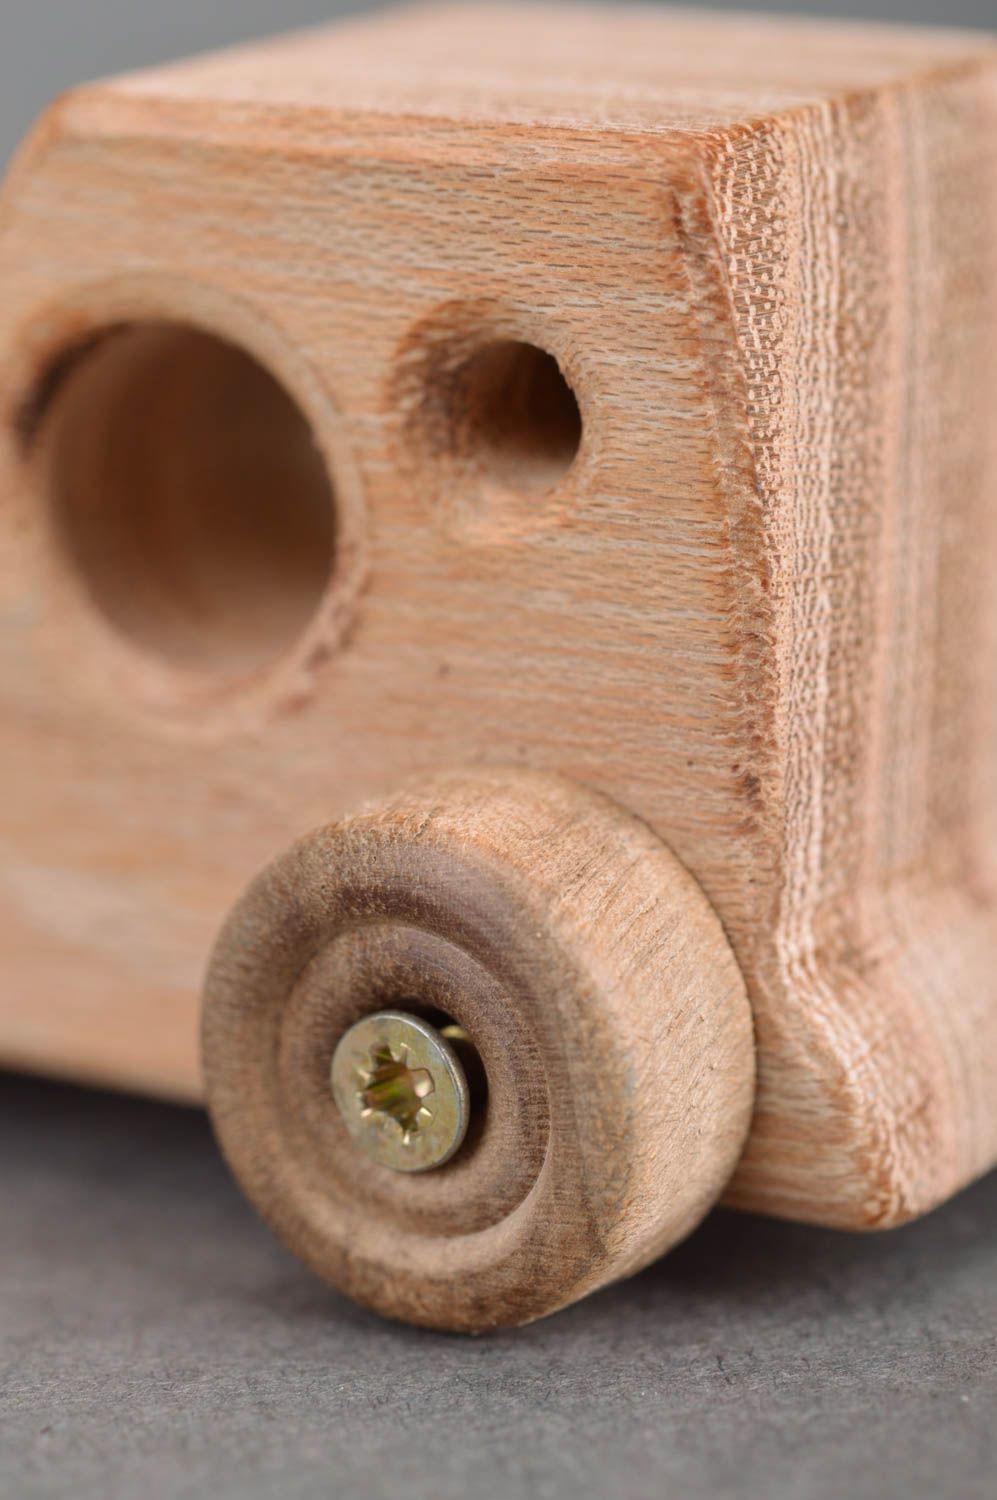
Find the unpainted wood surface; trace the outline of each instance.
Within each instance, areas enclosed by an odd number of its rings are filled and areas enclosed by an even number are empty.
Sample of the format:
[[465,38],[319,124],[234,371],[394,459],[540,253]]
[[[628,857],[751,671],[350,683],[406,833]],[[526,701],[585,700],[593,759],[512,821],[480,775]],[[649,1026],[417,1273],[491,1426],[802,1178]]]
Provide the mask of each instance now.
[[[425,1324],[473,1331],[532,1320],[646,1264],[689,1232],[721,1193],[740,1155],[754,1103],[755,1060],[751,1014],[740,971],[710,904],[685,870],[644,824],[591,792],[554,778],[499,768],[435,779],[349,820],[314,831],[277,858],[250,887],[226,924],[212,960],[205,996],[204,1053],[210,1108],[223,1149],[246,1193],[286,1242],[323,1277],[384,1313]],[[473,1038],[487,1078],[487,1097],[473,1096],[468,1139],[450,1162],[432,1171],[404,1175],[373,1162],[351,1139],[329,1088],[330,1063],[337,1040],[360,1017],[392,1005],[455,1022]]]
[[[997,1157],[997,927],[994,909],[994,562],[997,131],[993,45],[973,36],[651,13],[455,9],[359,24],[81,90],[50,112],[14,168],[0,214],[0,762],[3,779],[1,940],[8,979],[0,1039],[5,1061],[199,1097],[196,1022],[200,976],[220,919],[248,877],[293,836],[440,765],[519,764],[564,772],[643,817],[695,875],[721,917],[750,989],[759,1039],[759,1103],[733,1201],[847,1227],[892,1224],[931,1206]],[[190,321],[250,350],[302,406],[333,475],[338,530],[330,585],[301,635],[245,670],[165,653],[94,605],[52,495],[71,415],[95,366],[72,353],[108,326]],[[493,342],[534,344],[557,359],[581,408],[581,446],[565,468],[562,439],[514,448],[469,421],[470,361]],[[158,543],[134,561],[147,594],[161,585]],[[150,395],[142,429],[182,439]]]

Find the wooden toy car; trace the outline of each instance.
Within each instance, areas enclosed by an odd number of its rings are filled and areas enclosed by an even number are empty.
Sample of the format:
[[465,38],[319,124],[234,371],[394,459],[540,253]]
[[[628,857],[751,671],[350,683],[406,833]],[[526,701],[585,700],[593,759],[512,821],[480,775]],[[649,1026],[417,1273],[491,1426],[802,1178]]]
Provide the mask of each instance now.
[[[316,1271],[381,1311],[431,1325],[477,1329],[536,1317],[644,1264],[688,1232],[714,1201],[849,1229],[893,1226],[931,1208],[997,1159],[997,421],[997,50],[974,35],[648,11],[461,8],[393,13],[81,88],[54,104],[17,158],[0,205],[0,763],[4,1064],[207,1102],[234,1173],[270,1223]],[[203,1080],[198,1046],[201,976],[214,948],[205,991]]]

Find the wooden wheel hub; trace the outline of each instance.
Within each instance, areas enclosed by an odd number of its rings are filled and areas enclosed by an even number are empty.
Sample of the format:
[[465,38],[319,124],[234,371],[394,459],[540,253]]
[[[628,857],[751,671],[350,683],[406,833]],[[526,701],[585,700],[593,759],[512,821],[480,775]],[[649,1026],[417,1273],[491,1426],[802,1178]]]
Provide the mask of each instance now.
[[[303,839],[262,873],[239,902],[221,934],[208,977],[204,1021],[204,1058],[210,1105],[223,1150],[247,1193],[280,1236],[319,1274],[384,1313],[436,1326],[471,1329],[528,1321],[642,1265],[687,1233],[718,1196],[738,1159],[752,1104],[754,1069],[750,1014],[739,971],[709,902],[649,828],[601,797],[561,779],[525,773],[480,772],[443,779]],[[462,1149],[434,1170],[402,1174],[360,1150],[328,1087],[333,1056],[352,1027],[388,1009],[455,1022],[473,1041],[485,1079]]]

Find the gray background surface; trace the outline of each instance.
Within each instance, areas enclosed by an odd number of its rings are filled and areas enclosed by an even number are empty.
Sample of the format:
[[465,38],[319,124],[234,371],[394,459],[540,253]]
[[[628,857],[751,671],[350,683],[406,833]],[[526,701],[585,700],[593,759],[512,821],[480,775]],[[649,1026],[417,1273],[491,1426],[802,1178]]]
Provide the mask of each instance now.
[[746,1496],[756,1500],[992,1500],[997,1490],[997,1174],[925,1220],[888,1236],[856,1237],[718,1212],[683,1247],[639,1276],[531,1328],[473,1340],[388,1325],[322,1287],[271,1239],[230,1182],[200,1113],[45,1083],[0,1078],[0,1139],[3,1155],[0,1221],[0,1320],[7,1359],[0,1402],[0,1493],[8,1500],[39,1496],[204,1496],[219,1500],[352,1496],[359,1500],[499,1500],[506,1496],[624,1500]]
[[[372,1497],[411,1500],[485,1496],[715,1497],[993,1500],[997,1486],[997,1174],[924,1221],[886,1237],[860,1238],[718,1213],[680,1251],[642,1275],[532,1329],[471,1341],[385,1325],[322,1288],[274,1243],[231,1186],[201,1115],[153,1103],[0,1076],[0,1493],[8,1500],[40,1496]],[[351,7],[301,0],[0,0],[0,162],[50,95],[76,80],[325,17]],[[994,0],[860,0],[819,10],[968,25],[997,25]]]

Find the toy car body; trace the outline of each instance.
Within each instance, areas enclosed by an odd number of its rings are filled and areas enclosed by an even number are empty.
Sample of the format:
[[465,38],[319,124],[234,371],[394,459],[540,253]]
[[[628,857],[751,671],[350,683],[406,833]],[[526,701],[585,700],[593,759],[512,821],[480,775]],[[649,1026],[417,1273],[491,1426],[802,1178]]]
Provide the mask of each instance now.
[[[7,1064],[199,1101],[203,1088],[197,1043],[202,975],[224,915],[250,876],[294,837],[449,767],[514,800],[524,770],[579,788],[579,828],[591,788],[653,832],[718,921],[703,949],[703,994],[732,950],[755,1023],[722,1057],[738,1079],[710,1192],[746,1208],[849,1228],[891,1226],[930,1208],[997,1159],[996,723],[997,53],[968,35],[684,15],[458,8],[400,13],[88,86],[55,104],[17,159],[0,208],[0,765],[3,770],[0,1053]],[[357,1293],[404,1316],[471,1327],[530,1316],[554,1303],[478,1300],[458,1314],[389,1294],[390,1267]],[[570,1280],[561,1301],[664,1247],[653,1237]],[[622,1184],[648,1135],[631,1121],[612,1169]],[[689,1114],[663,1025],[659,1081]],[[626,1042],[639,1074],[649,1063],[638,1026]],[[392,838],[422,837],[409,812]],[[229,927],[225,1006],[234,1006]],[[544,1053],[551,1089],[565,1060]]]

